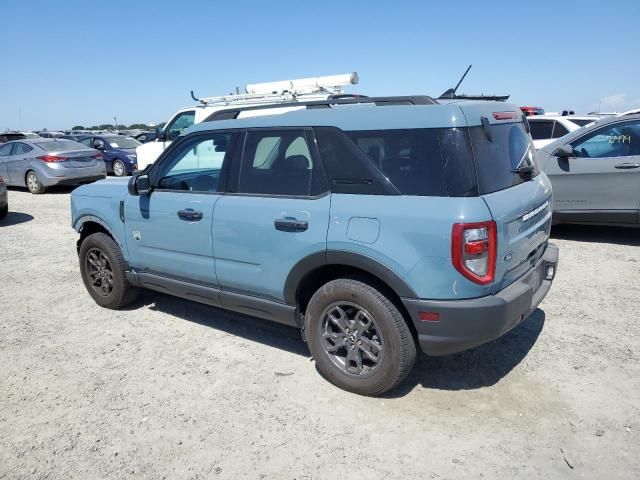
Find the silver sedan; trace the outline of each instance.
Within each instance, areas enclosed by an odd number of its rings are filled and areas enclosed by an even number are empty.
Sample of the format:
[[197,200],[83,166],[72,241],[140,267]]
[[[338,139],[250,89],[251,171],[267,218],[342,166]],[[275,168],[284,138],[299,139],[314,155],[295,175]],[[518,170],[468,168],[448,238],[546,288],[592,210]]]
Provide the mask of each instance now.
[[106,168],[100,152],[74,141],[61,139],[24,139],[9,142],[0,146],[0,174],[8,185],[26,187],[32,194],[40,194],[45,192],[47,188],[56,185],[73,185],[95,181],[106,177]]

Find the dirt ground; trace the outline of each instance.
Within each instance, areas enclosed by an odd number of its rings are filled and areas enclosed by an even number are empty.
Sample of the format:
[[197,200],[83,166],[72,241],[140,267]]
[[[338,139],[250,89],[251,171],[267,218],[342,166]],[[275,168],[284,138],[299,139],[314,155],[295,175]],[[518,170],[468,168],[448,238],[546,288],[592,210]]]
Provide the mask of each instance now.
[[640,231],[589,227],[558,227],[552,236],[561,249],[561,263],[554,287],[539,309],[525,323],[497,341],[462,354],[438,358],[419,357],[417,367],[401,387],[384,398],[366,398],[347,393],[329,384],[317,373],[297,330],[150,292],[127,311],[107,311],[96,306],[81,284],[75,247],[76,234],[70,227],[69,190],[58,190],[37,197],[13,188],[9,193],[10,215],[0,223],[0,479],[185,478],[313,479],[332,478],[418,479],[505,478],[640,478]]

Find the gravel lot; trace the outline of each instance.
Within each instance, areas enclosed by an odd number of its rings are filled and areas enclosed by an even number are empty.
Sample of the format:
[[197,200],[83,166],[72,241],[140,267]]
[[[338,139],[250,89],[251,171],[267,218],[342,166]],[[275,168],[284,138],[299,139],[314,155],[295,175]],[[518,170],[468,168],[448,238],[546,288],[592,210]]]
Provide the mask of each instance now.
[[558,227],[553,235],[562,252],[557,280],[546,300],[527,322],[497,341],[462,354],[440,358],[419,357],[416,369],[400,389],[378,399],[355,396],[335,388],[318,375],[297,330],[150,292],[128,310],[115,312],[96,307],[83,287],[78,270],[74,231],[70,228],[69,190],[56,190],[38,197],[13,188],[9,193],[10,215],[0,223],[0,479],[137,478],[265,478],[269,479],[368,478],[640,478],[640,231],[609,228]]

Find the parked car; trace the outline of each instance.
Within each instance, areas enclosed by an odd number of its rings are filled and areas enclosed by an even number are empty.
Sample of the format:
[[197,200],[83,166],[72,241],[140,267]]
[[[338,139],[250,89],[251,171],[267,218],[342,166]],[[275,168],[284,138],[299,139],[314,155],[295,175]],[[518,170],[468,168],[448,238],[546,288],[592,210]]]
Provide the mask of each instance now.
[[354,393],[376,395],[395,387],[409,372],[416,358],[416,343],[431,356],[458,352],[495,339],[527,318],[549,291],[556,269],[558,249],[549,242],[551,186],[545,174],[538,171],[522,111],[504,102],[464,102],[441,105],[431,99],[428,105],[400,105],[397,96],[392,105],[382,103],[307,109],[286,114],[200,123],[183,132],[150,169],[129,179],[97,182],[74,190],[71,197],[72,226],[79,232],[78,249],[81,275],[89,294],[100,307],[119,309],[134,300],[140,286],[301,328],[318,368],[329,381]]
[[79,142],[85,145],[96,149],[102,152],[104,161],[108,172],[116,176],[122,176],[129,175],[137,169],[137,163],[136,148],[142,144],[131,137],[127,137],[113,134],[115,135],[103,135],[86,137],[79,140]]
[[39,137],[52,139],[53,138],[60,138],[64,136],[64,132],[56,131],[40,131],[42,132],[38,132]]
[[530,125],[531,135],[533,139],[535,148],[539,149],[559,138],[581,127],[589,124],[598,121],[599,117],[594,115],[578,116],[544,115],[528,117],[528,121]]
[[12,131],[8,131],[6,132],[0,133],[0,144],[2,144],[13,140],[17,140],[26,138],[26,137],[23,133],[19,132]]
[[543,115],[546,113],[542,107],[530,106],[523,106],[519,108],[526,116],[530,116]]
[[640,114],[621,117],[609,117],[600,120],[596,123],[574,131],[537,151],[540,166],[549,177],[553,185],[554,195],[553,199],[554,223],[608,224],[612,225],[637,226],[640,206]]
[[[258,110],[250,110],[241,115],[266,115],[291,111],[302,108],[292,104],[308,101],[321,100],[343,95],[342,86],[355,84],[359,81],[357,73],[348,74],[253,84],[245,86],[246,94],[234,94],[223,96],[203,98],[196,98],[191,91],[191,96],[200,103],[194,106],[184,108],[175,113],[162,129],[156,129],[156,141],[145,143],[136,149],[138,166],[141,171],[155,161],[158,157],[182,131],[193,125],[201,122],[215,113],[239,107],[256,106],[268,107],[269,105],[288,104],[286,108],[281,106],[275,110],[266,109]],[[230,116],[226,118],[237,118]]]
[[12,186],[27,187],[32,194],[43,194],[48,187],[58,185],[75,185],[106,178],[106,171],[101,153],[76,142],[68,140],[44,139],[26,139],[9,142],[0,147],[0,174],[8,185]]
[[7,187],[3,177],[0,175],[0,220],[6,217],[8,213],[8,196]]
[[143,143],[151,142],[156,140],[157,136],[155,132],[143,132],[135,135],[132,137],[134,138],[140,142]]
[[66,134],[58,138],[65,139],[74,141],[78,141],[81,139],[86,137],[88,135],[86,134]]

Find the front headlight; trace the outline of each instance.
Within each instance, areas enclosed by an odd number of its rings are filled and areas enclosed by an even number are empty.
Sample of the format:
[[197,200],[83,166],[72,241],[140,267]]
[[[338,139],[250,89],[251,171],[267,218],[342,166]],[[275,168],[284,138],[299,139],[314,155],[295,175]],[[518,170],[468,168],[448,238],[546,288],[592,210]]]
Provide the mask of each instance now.
[[130,154],[126,155],[127,157],[128,158],[133,161],[137,160],[137,155],[135,154]]

